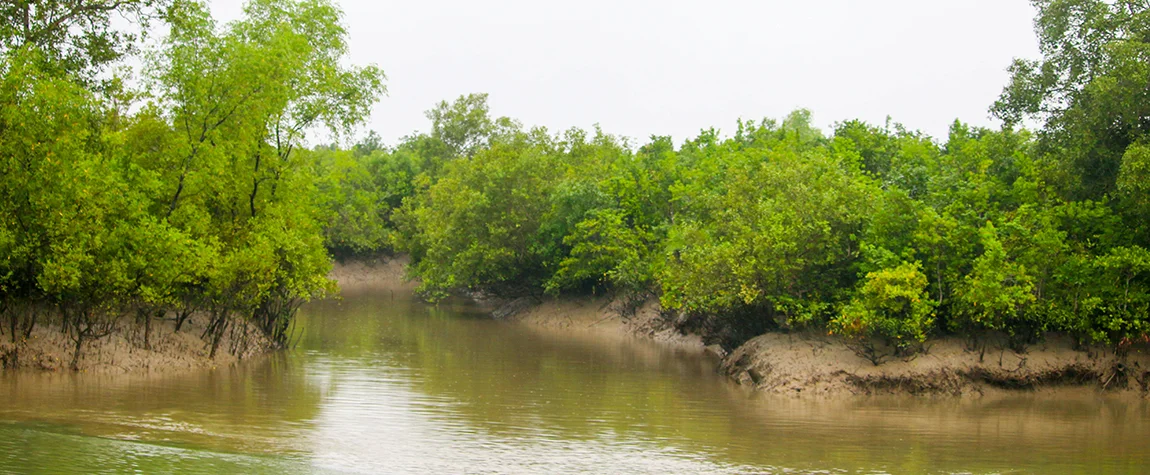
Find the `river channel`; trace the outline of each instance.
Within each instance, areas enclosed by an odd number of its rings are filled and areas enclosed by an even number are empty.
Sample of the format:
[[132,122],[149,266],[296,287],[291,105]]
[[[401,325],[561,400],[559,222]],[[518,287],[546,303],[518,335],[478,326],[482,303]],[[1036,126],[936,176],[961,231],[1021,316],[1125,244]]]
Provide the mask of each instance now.
[[489,320],[477,309],[463,304],[428,306],[405,294],[375,293],[310,304],[301,311],[297,330],[302,332],[296,349],[229,367],[172,375],[48,374],[0,373],[0,473],[584,473],[1150,473],[1150,403],[1132,396],[1104,396],[1089,390],[1030,393],[975,399],[889,397],[795,398],[757,394],[715,375],[716,362],[701,354],[608,335],[572,334]]

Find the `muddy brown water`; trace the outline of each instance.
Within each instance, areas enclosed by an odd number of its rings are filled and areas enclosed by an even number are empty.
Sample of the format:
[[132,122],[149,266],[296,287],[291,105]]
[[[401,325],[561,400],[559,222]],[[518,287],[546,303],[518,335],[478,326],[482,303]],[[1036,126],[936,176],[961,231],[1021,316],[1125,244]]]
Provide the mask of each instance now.
[[715,362],[702,355],[622,338],[544,331],[527,326],[491,321],[466,305],[425,306],[406,295],[352,294],[340,302],[318,302],[304,308],[298,325],[303,337],[295,350],[229,367],[175,376],[49,375],[21,373],[0,375],[0,473],[28,473],[594,473],[1150,473],[1150,405],[1142,398],[1105,396],[1089,390],[1028,393],[978,399],[886,397],[823,399],[786,398],[753,393],[714,375]]

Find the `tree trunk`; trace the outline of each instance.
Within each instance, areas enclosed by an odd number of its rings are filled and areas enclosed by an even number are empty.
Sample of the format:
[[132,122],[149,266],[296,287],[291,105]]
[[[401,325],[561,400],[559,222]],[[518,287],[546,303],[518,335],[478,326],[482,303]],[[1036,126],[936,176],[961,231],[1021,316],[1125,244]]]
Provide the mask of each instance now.
[[180,332],[181,329],[186,320],[188,319],[192,311],[188,308],[183,308],[177,312],[174,332],[176,333]]
[[145,312],[143,316],[144,320],[144,348],[149,351],[153,348],[151,348],[150,340],[151,320],[152,320],[150,312]]
[[228,322],[225,318],[213,333],[212,338],[211,348],[209,356],[210,359],[214,359],[216,355],[223,336],[228,326]]
[[73,358],[71,363],[71,367],[73,371],[80,371],[78,366],[82,347],[83,339],[84,341],[85,332],[80,330],[77,325],[76,335],[74,339],[75,344],[74,349],[74,353]]
[[26,339],[30,338],[38,319],[38,313],[34,310],[29,312],[28,317],[25,323],[24,332],[24,338]]

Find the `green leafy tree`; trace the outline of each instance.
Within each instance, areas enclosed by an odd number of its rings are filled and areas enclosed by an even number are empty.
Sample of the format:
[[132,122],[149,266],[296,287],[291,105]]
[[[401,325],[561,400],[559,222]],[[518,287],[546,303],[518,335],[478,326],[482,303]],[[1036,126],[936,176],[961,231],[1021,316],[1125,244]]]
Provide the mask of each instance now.
[[1011,331],[1017,327],[1013,324],[1024,314],[1026,307],[1035,301],[1033,278],[1024,266],[1018,263],[1008,255],[994,225],[989,222],[979,230],[983,253],[973,261],[973,268],[956,290],[956,308],[957,318],[951,324],[963,326],[965,330],[974,334],[987,330]]
[[1150,243],[1150,145],[1140,142],[1130,146],[1124,153],[1117,183],[1117,195],[1122,211],[1127,217],[1126,221],[1136,234],[1138,243]]
[[1123,155],[1128,147],[1150,132],[1150,70],[1150,4],[1140,0],[1032,0],[1039,13],[1035,23],[1043,58],[1039,60],[1016,60],[1011,68],[1011,81],[991,111],[1009,124],[1027,118],[1033,118],[1045,123],[1041,142],[1044,152],[1052,154],[1070,171],[1066,187],[1070,197],[1096,199],[1114,190]]
[[1103,299],[1098,306],[1098,319],[1092,326],[1092,338],[1096,341],[1101,341],[1115,343],[1123,338],[1141,337],[1150,332],[1150,286],[1146,283],[1150,275],[1150,250],[1137,246],[1113,248],[1107,255],[1098,257],[1094,264],[1102,271],[1102,278],[1106,285],[1102,290]]
[[321,235],[322,202],[315,188],[320,181],[316,162],[300,149],[306,131],[322,126],[336,134],[347,133],[364,119],[382,90],[383,73],[373,66],[351,67],[341,64],[348,48],[339,10],[327,1],[254,0],[246,5],[244,18],[219,29],[201,5],[182,9],[163,48],[148,59],[154,102],[146,109],[133,145],[139,166],[154,176],[150,186],[151,210],[171,225],[216,250],[209,255],[213,260],[189,290],[200,295],[186,300],[212,314],[209,330],[214,352],[232,317],[249,317],[277,341],[284,342],[288,323],[301,302],[324,294],[332,288],[325,276],[330,265]]
[[[180,4],[173,0],[14,0],[0,3],[0,55],[24,49],[41,51],[46,61],[59,71],[77,75],[91,82],[103,68],[137,51],[140,32],[147,32],[150,22],[164,18],[170,8],[180,8]],[[129,18],[134,27],[117,28],[116,18]]]
[[[851,164],[786,129],[763,128],[754,133],[760,137],[746,145],[733,142],[707,144],[691,182],[674,188],[674,200],[685,205],[686,212],[677,216],[667,239],[667,264],[660,277],[664,307],[705,314],[740,312],[743,307],[760,310],[753,328],[823,321],[843,282],[854,282],[848,267],[858,252],[856,238],[873,189],[867,180],[860,180]],[[684,146],[686,153],[699,153],[689,150],[696,145]]]
[[491,145],[493,140],[502,134],[516,131],[519,127],[507,118],[494,118],[490,116],[487,94],[468,94],[450,103],[442,101],[425,114],[432,123],[431,138],[442,144],[447,158],[470,157],[483,148]]
[[555,167],[541,149],[523,142],[515,144],[499,144],[479,152],[473,158],[450,163],[442,177],[416,202],[412,202],[402,210],[407,239],[404,248],[413,251],[414,274],[422,278],[421,290],[434,298],[456,289],[488,290],[494,288],[521,292],[542,278],[542,262],[538,255],[532,252],[535,237],[549,202],[547,197],[555,182]]
[[385,154],[381,150],[365,157],[349,151],[319,149],[310,153],[316,163],[318,179],[316,185],[320,207],[324,213],[322,220],[326,247],[334,253],[342,256],[367,254],[387,249],[391,242],[391,231],[386,219],[393,207],[384,200],[384,193],[377,184],[377,176],[366,162],[375,154]]
[[[877,365],[889,354],[881,347],[891,348],[894,354],[905,355],[917,345],[923,343],[932,329],[936,304],[927,293],[928,282],[918,263],[902,263],[895,267],[868,273],[855,296],[830,323],[832,330],[856,341],[857,351]],[[880,340],[882,345],[875,345],[874,340]]]

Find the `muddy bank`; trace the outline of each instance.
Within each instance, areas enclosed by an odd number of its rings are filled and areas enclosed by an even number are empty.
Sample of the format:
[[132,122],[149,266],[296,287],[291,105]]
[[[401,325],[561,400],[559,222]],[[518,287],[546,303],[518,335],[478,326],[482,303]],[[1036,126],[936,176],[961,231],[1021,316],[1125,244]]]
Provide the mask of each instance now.
[[[719,345],[706,345],[702,336],[681,332],[672,316],[664,315],[655,298],[635,308],[610,297],[525,297],[514,299],[483,298],[481,303],[491,309],[492,318],[529,325],[542,331],[561,332],[578,339],[583,333],[649,340],[684,350],[709,354],[716,362],[717,370],[741,384],[763,392],[793,395],[860,395],[893,394],[973,396],[1067,388],[1144,395],[1150,388],[1150,354],[1145,347],[1134,347],[1121,357],[1110,348],[1078,348],[1065,336],[1053,335],[1019,353],[1000,345],[989,345],[985,351],[972,351],[964,339],[938,338],[925,344],[926,352],[907,359],[891,358],[877,366],[851,349],[841,338],[813,332],[771,333],[755,337],[727,354]],[[345,291],[410,292],[418,284],[404,279],[405,257],[335,265],[332,276]]]
[[[265,353],[272,346],[259,330],[250,324],[234,321],[224,335],[215,358],[210,358],[210,342],[201,336],[207,323],[207,316],[192,315],[183,325],[179,332],[175,332],[175,322],[169,319],[153,320],[149,334],[145,339],[145,327],[127,318],[123,319],[107,337],[84,340],[75,369],[82,372],[170,372],[198,368],[224,366]],[[75,348],[74,340],[62,331],[58,323],[38,324],[27,338],[19,337],[15,343],[6,334],[0,342],[0,368],[50,372],[71,371]]]
[[364,260],[336,261],[328,277],[337,282],[341,292],[373,291],[390,292],[412,292],[418,286],[418,282],[410,281],[405,278],[406,266],[411,261],[407,255],[392,257],[381,257],[373,259]]
[[770,333],[754,338],[727,354],[716,345],[705,346],[703,337],[678,332],[672,319],[661,314],[657,301],[649,301],[627,318],[621,316],[619,302],[604,298],[581,297],[560,299],[523,298],[505,303],[493,312],[494,317],[547,328],[576,332],[613,332],[713,354],[721,359],[717,370],[742,384],[764,392],[797,395],[861,395],[894,394],[971,396],[1020,391],[1038,391],[1069,387],[1090,388],[1099,391],[1145,394],[1150,387],[1150,356],[1145,348],[1133,348],[1121,357],[1108,348],[1075,349],[1071,339],[1051,334],[1045,341],[1018,352],[993,344],[985,351],[971,350],[965,340],[954,338],[938,338],[927,343],[925,352],[910,358],[888,360],[877,366],[857,353],[842,339],[810,332],[796,333]]
[[650,300],[636,307],[626,308],[622,302],[607,297],[566,297],[560,298],[538,297],[525,297],[516,300],[492,303],[498,304],[492,312],[493,318],[520,323],[543,329],[561,331],[573,334],[586,333],[605,334],[628,338],[637,338],[653,341],[687,351],[702,352],[717,352],[717,347],[707,348],[700,336],[678,332],[663,317],[657,301]]
[[[696,335],[686,335],[669,326],[661,316],[657,301],[651,300],[637,307],[625,308],[621,302],[605,297],[526,297],[511,299],[473,295],[470,300],[477,303],[495,319],[525,324],[538,329],[576,334],[585,333],[606,334],[629,338],[643,338],[693,351],[705,351],[702,339]],[[329,276],[338,283],[342,293],[373,292],[396,293],[410,293],[418,286],[419,282],[406,279],[406,267],[410,260],[406,255],[393,257],[385,257],[364,261],[336,262]]]
[[1150,357],[1144,348],[1132,348],[1126,356],[1120,356],[1105,348],[1075,349],[1072,341],[1064,336],[1049,335],[1044,342],[1030,346],[1020,353],[1001,346],[982,352],[969,349],[966,341],[954,338],[941,338],[927,342],[926,352],[910,358],[889,360],[877,366],[857,354],[839,339],[810,333],[797,334],[766,334],[753,339],[735,350],[723,360],[720,371],[741,383],[767,392],[797,394],[858,394],[981,395],[1009,391],[1037,391],[1069,387],[1092,388],[1099,391],[1145,393],[1150,385]]
[[[75,368],[82,372],[130,373],[139,372],[176,372],[191,369],[225,366],[267,353],[273,345],[254,325],[234,319],[225,334],[214,358],[210,357],[211,343],[202,337],[208,317],[204,315],[191,315],[177,333],[173,319],[154,319],[149,330],[129,317],[121,318],[108,336],[85,339]],[[62,331],[60,325],[49,321],[38,324],[26,338],[22,335],[13,341],[10,334],[0,335],[0,369],[50,372],[71,371],[76,344],[71,336]],[[417,285],[403,280],[404,267],[409,260],[402,258],[335,264],[329,277],[337,281],[345,292],[366,289],[385,289],[392,292],[409,292]]]

